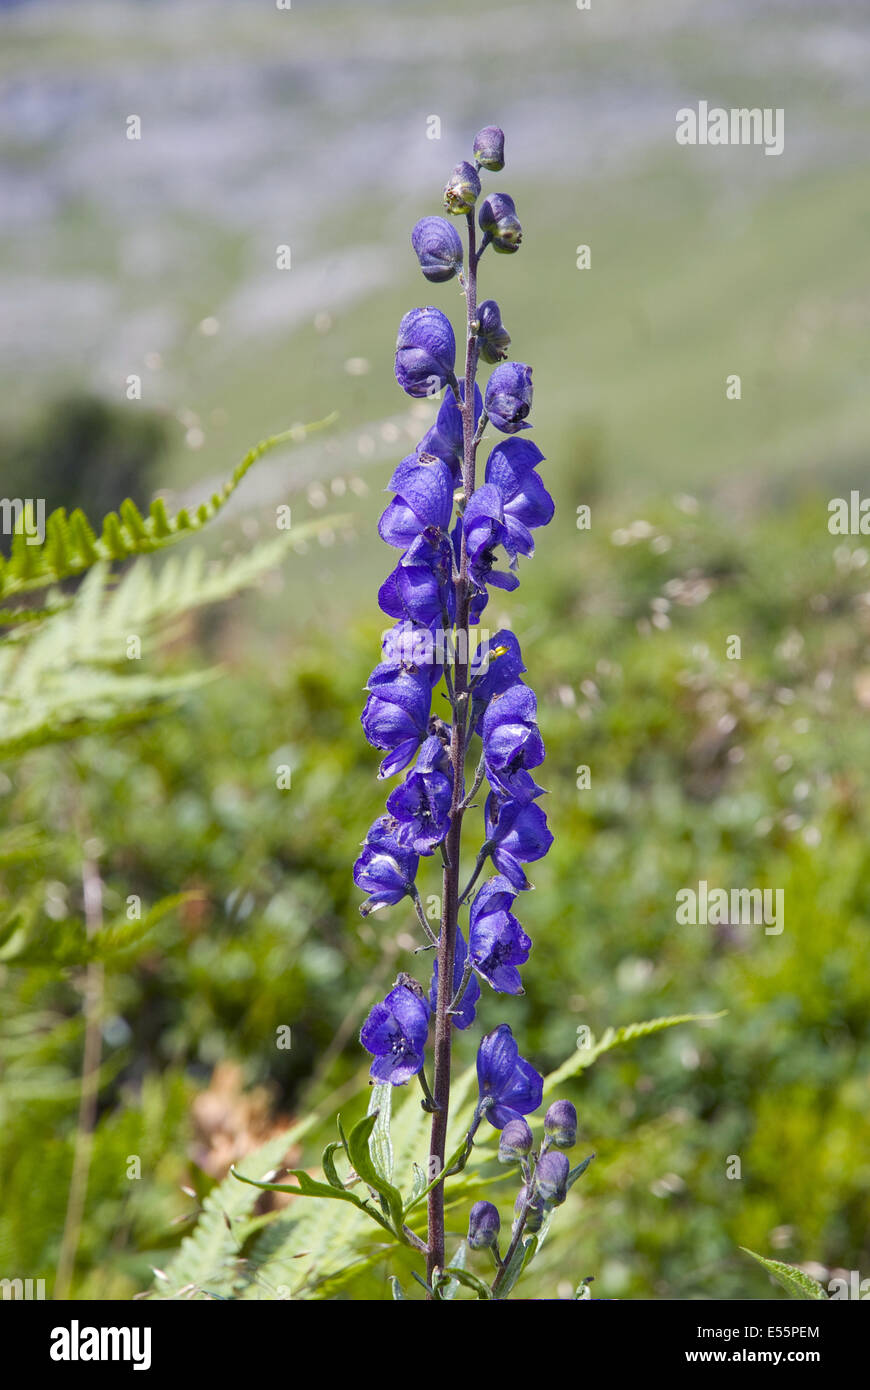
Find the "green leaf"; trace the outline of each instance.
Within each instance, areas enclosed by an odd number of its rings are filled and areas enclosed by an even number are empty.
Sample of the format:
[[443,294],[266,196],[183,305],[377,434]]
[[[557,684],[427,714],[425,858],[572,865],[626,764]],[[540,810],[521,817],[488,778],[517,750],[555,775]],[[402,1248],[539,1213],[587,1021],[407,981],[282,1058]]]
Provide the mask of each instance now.
[[455,1263],[444,1268],[443,1275],[450,1276],[450,1281],[446,1288],[442,1286],[441,1291],[435,1295],[442,1301],[454,1299],[458,1284],[470,1288],[476,1293],[479,1301],[490,1301],[492,1297],[490,1288],[480,1279]]
[[570,1170],[566,1184],[566,1189],[568,1192],[573,1185],[583,1174],[587,1169],[596,1155],[592,1153],[585,1158],[581,1163]]
[[393,1088],[390,1083],[381,1083],[373,1086],[367,1113],[376,1115],[376,1120],[369,1139],[369,1149],[372,1160],[379,1175],[388,1183],[392,1183],[393,1173],[393,1152],[390,1134],[392,1095]]
[[407,1301],[400,1282],[397,1276],[390,1276],[390,1281],[392,1292],[392,1297],[394,1301]]
[[402,1240],[404,1206],[401,1192],[379,1173],[372,1159],[369,1146],[369,1140],[378,1118],[378,1112],[373,1112],[357,1123],[347,1138],[347,1146],[353,1168],[362,1180],[383,1197],[397,1236]]
[[344,1185],[338,1175],[332,1155],[338,1150],[344,1149],[341,1141],[334,1141],[327,1145],[323,1152],[321,1164],[324,1173],[330,1186],[344,1191]]
[[[231,1174],[242,1182],[269,1191],[346,1201],[370,1214],[374,1214],[371,1208],[353,1192],[342,1187],[337,1188],[330,1184],[316,1181],[304,1170],[289,1169],[288,1174],[297,1180],[295,1184],[284,1184],[252,1179],[231,1168]],[[379,1224],[385,1224],[379,1217]]]
[[[441,1277],[437,1280],[433,1280],[436,1296],[440,1301],[450,1301],[454,1299],[461,1283],[457,1277],[445,1278],[447,1270],[441,1270]],[[466,1270],[468,1244],[462,1239],[451,1262],[451,1269],[455,1277],[456,1272]]]
[[352,1162],[347,1137],[343,1125],[340,1113],[336,1115],[336,1123],[340,1137],[340,1141],[345,1152],[348,1162]]
[[764,1257],[742,1245],[740,1248],[767,1271],[794,1299],[814,1301],[828,1300],[828,1294],[822,1285],[798,1267]]
[[426,1189],[426,1177],[424,1171],[416,1161],[413,1164],[413,1172],[412,1185],[406,1212],[411,1210]]
[[520,1241],[513,1254],[499,1283],[497,1292],[492,1295],[496,1300],[506,1299],[516,1284],[522,1273],[528,1258],[532,1257],[537,1250],[538,1246],[537,1236],[533,1236],[528,1239]]
[[435,1286],[435,1296],[441,1301],[449,1301],[454,1299],[460,1286],[468,1287],[474,1291],[480,1301],[489,1301],[492,1296],[488,1285],[466,1269],[468,1246],[464,1239],[458,1247],[451,1263],[442,1270],[440,1278]]
[[725,1016],[726,1010],[711,1014],[686,1014],[662,1017],[617,1028],[608,1027],[600,1039],[594,1042],[591,1047],[579,1049],[558,1068],[546,1077],[544,1083],[544,1096],[548,1095],[565,1081],[575,1076],[593,1064],[600,1056],[621,1045],[672,1027],[688,1023],[713,1021]]
[[129,498],[121,504],[120,517],[112,511],[104,518],[99,539],[83,512],[77,509],[68,517],[63,507],[49,514],[45,523],[45,537],[40,545],[28,544],[23,533],[23,517],[19,521],[9,558],[0,557],[0,597],[42,588],[82,573],[100,561],[117,562],[142,553],[160,550],[189,531],[202,529],[222,509],[253,465],[275,447],[304,439],[308,434],[329,426],[337,416],[333,414],[323,420],[307,426],[300,425],[261,441],[249,450],[220,491],[197,507],[194,518],[184,508],[171,518],[162,499],[153,502],[148,517],[144,519]]

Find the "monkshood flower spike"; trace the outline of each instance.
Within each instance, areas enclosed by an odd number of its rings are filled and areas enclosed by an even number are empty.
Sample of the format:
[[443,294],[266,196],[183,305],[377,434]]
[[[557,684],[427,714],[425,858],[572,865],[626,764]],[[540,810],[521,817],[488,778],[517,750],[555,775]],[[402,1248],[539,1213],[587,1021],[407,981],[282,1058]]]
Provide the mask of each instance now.
[[[571,1170],[565,1151],[577,1140],[577,1114],[570,1100],[553,1100],[536,1140],[534,1128],[545,1090],[544,1076],[522,1052],[509,1023],[490,1013],[521,995],[533,944],[514,909],[532,886],[525,869],[545,857],[552,841],[535,774],[546,758],[538,705],[517,636],[505,627],[469,647],[470,634],[496,591],[515,591],[535,550],[534,532],[550,523],[555,507],[545,484],[545,456],[531,437],[532,367],[510,358],[511,341],[495,299],[478,300],[478,274],[484,250],[512,254],[522,243],[522,230],[511,194],[481,187],[481,180],[504,168],[504,134],[492,124],[479,131],[468,152],[447,174],[432,210],[414,225],[410,241],[423,278],[449,296],[445,306],[412,307],[400,320],[395,353],[395,379],[408,396],[440,402],[416,448],[394,464],[378,529],[388,559],[376,601],[392,623],[383,634],[380,658],[368,678],[361,719],[366,740],[383,754],[377,777],[391,781],[384,811],[372,823],[353,868],[354,881],[366,896],[359,911],[402,928],[396,939],[415,963],[372,1008],[360,1031],[374,1086],[421,1089],[420,1103],[431,1118],[428,1155],[419,1157],[413,1188],[404,1193],[384,1163],[383,1096],[375,1095],[368,1116],[328,1150],[318,1195],[338,1195],[364,1209],[384,1232],[426,1257],[424,1286],[428,1300],[440,1300],[448,1286],[472,1288],[480,1298],[506,1299],[537,1249],[538,1236],[590,1160]],[[491,1201],[475,1201],[468,1218],[469,1267],[453,1270],[445,1245],[445,1188],[461,1201],[463,1174],[476,1146],[498,1131],[498,1159],[515,1199],[510,1217]],[[486,1019],[476,1049],[477,1091],[459,1148],[447,1153],[454,1046],[469,1066],[480,1014]],[[464,361],[459,367],[452,311],[464,296]],[[343,1185],[330,1154],[342,1147],[351,1166],[352,1180]],[[511,1238],[502,1257],[498,1238],[507,1227]],[[418,885],[418,876],[436,873],[441,881]],[[479,447],[486,448],[485,469],[478,470]],[[417,1233],[426,1202],[426,1236]],[[485,382],[476,380],[482,364],[491,369]],[[465,818],[475,826],[463,843]]]

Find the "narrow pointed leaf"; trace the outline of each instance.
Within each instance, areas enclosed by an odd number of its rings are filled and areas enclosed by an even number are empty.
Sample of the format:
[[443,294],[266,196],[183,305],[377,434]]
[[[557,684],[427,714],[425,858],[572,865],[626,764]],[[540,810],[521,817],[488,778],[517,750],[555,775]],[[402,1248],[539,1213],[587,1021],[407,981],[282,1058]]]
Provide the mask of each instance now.
[[795,1299],[811,1301],[828,1300],[828,1294],[824,1287],[804,1271],[797,1267],[789,1264],[764,1257],[749,1249],[741,1246],[742,1250],[765,1269],[770,1276]]

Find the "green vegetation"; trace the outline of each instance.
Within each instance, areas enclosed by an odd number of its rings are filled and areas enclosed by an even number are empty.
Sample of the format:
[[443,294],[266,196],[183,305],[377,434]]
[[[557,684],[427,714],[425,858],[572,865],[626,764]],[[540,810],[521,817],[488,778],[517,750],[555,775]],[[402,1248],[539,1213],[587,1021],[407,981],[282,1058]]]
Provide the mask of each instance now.
[[[604,1029],[660,1014],[728,1012],[724,1018],[633,1041],[560,1086],[579,1105],[582,1139],[598,1156],[537,1262],[531,1293],[567,1287],[594,1273],[602,1296],[766,1298],[774,1287],[738,1253],[740,1244],[831,1267],[866,1268],[865,1076],[868,1062],[867,883],[867,619],[865,551],[827,536],[823,499],[740,527],[688,503],[658,506],[633,523],[623,507],[601,506],[590,533],[565,534],[558,564],[537,561],[517,632],[535,656],[548,756],[549,815],[558,839],[523,910],[536,945],[517,1022],[537,1063],[550,1071],[578,1054],[576,1028]],[[130,893],[149,906],[179,891],[190,895],[180,907],[106,952],[99,1112],[75,1289],[87,1297],[127,1296],[147,1287],[197,1213],[182,1184],[202,1198],[227,1164],[290,1122],[303,1123],[291,1162],[318,1173],[320,1148],[334,1138],[334,1110],[359,1119],[366,1069],[354,1035],[369,998],[403,966],[413,926],[400,909],[362,924],[349,871],[361,829],[381,806],[372,755],[357,734],[361,679],[374,649],[376,621],[324,631],[311,621],[286,661],[254,661],[243,599],[205,638],[232,655],[230,668],[175,709],[106,738],[35,751],[9,770],[2,872],[8,914],[29,907],[3,946],[3,1261],[50,1276],[58,1252],[73,1149],[82,1035],[80,866],[83,843],[96,836],[108,910],[120,917]],[[676,925],[675,892],[704,878],[712,885],[783,887],[786,929]],[[335,1287],[336,1227],[326,1223],[318,1268],[270,1268],[245,1296],[268,1296],[268,1282],[313,1295],[390,1297],[391,1264],[369,1259]],[[280,1208],[265,1223],[278,1223],[284,1255],[308,1246]],[[279,595],[256,603],[275,622],[288,608]],[[292,767],[292,789],[276,791],[277,766]],[[741,635],[742,659],[726,659],[726,638]],[[125,1177],[129,1154],[142,1157],[142,1179]],[[159,661],[175,676],[182,658],[173,647]],[[497,1164],[472,1170],[491,1192]],[[499,1021],[499,1001],[486,996],[484,1021]],[[578,791],[576,769],[590,766],[591,788]],[[238,1064],[238,1090],[226,1086],[225,1064]],[[290,1026],[292,1048],[276,1047],[277,1030]],[[213,1276],[233,1283],[223,1252]],[[741,1158],[740,1180],[725,1176],[732,1155]],[[465,1212],[454,1211],[450,1229],[459,1237]],[[345,1208],[323,1203],[340,1223]]]

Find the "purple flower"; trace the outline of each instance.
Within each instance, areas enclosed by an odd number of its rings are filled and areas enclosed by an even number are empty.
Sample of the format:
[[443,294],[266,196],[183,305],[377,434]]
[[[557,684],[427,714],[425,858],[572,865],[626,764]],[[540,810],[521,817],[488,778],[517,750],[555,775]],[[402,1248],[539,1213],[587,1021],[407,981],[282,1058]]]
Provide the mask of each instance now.
[[502,499],[504,522],[509,532],[514,550],[525,555],[534,554],[534,543],[531,533],[532,529],[549,523],[555,510],[553,501],[536,470],[536,465],[545,458],[533,441],[520,438],[511,438],[497,445],[490,454],[486,465],[485,482],[496,486]]
[[491,698],[517,683],[521,674],[527,670],[523,662],[518,640],[511,630],[500,629],[489,642],[478,647],[470,666],[470,679],[472,683],[472,700],[474,715],[474,728],[478,731],[481,716]]
[[478,165],[494,172],[500,171],[504,166],[504,133],[498,126],[486,126],[478,132],[474,139],[473,148],[474,157]]
[[447,751],[441,739],[436,735],[430,735],[423,744],[413,769],[402,784],[392,791],[387,801],[386,810],[397,820],[396,840],[404,848],[409,849],[420,855],[430,855],[443,840],[449,828],[453,782],[452,769]]
[[474,967],[496,991],[518,995],[523,992],[518,966],[527,962],[532,943],[510,910],[518,890],[503,876],[497,875],[487,881],[477,894],[471,906],[469,924],[469,949]]
[[469,624],[473,627],[479,623],[481,616],[489,601],[489,593],[485,588],[481,588],[472,593],[469,610]]
[[566,1100],[559,1100],[552,1103],[546,1113],[544,1124],[545,1133],[551,1144],[558,1149],[569,1149],[576,1143],[578,1119],[576,1109],[572,1103]]
[[501,1129],[510,1121],[534,1112],[541,1104],[543,1092],[543,1078],[530,1063],[519,1057],[518,1048],[509,1025],[502,1024],[481,1039],[477,1057],[477,1068],[480,1102],[490,1102],[486,1109],[486,1117],[495,1128]]
[[480,179],[474,166],[464,161],[455,167],[444,190],[444,207],[452,215],[466,214],[472,211],[481,190]]
[[367,684],[369,695],[360,719],[370,746],[390,752],[390,756],[384,759],[379,770],[379,778],[390,777],[406,767],[427,735],[431,701],[430,673],[416,668],[409,669],[397,663],[383,662],[374,669]]
[[491,856],[495,866],[517,889],[526,889],[531,886],[521,866],[525,863],[537,861],[546,855],[554,839],[548,828],[545,814],[533,800],[522,801],[514,797],[505,800],[492,791],[487,799],[485,813],[487,842],[493,845]]
[[488,380],[485,395],[485,405],[491,422],[503,433],[511,434],[530,428],[526,420],[531,408],[533,391],[532,384],[532,369],[524,363],[508,362],[496,367]]
[[484,588],[487,583],[508,591],[518,588],[519,580],[515,575],[494,570],[495,551],[498,546],[506,547],[514,558],[510,533],[504,521],[502,500],[497,488],[491,484],[478,488],[467,503],[462,518],[462,525],[465,533],[468,561],[468,573],[478,589]]
[[424,277],[431,282],[441,282],[449,280],[461,269],[463,261],[462,243],[455,227],[443,217],[429,216],[418,221],[413,230],[411,238],[412,246],[418,258]]
[[473,1205],[470,1212],[467,1242],[471,1249],[478,1250],[497,1247],[500,1230],[500,1219],[498,1211],[490,1201],[480,1200]]
[[[455,487],[462,482],[463,442],[462,417],[453,390],[446,392],[439,409],[436,421],[418,445],[417,452],[428,452],[441,458],[450,468]],[[475,404],[475,427],[478,423],[483,409],[483,400],[479,387],[475,386],[474,396]],[[460,396],[464,402],[464,383],[459,384]]]
[[360,1032],[360,1042],[374,1057],[370,1070],[373,1080],[399,1085],[404,1084],[422,1070],[429,1025],[429,1006],[415,982],[410,982],[417,987],[400,982],[410,977],[399,976],[399,981],[382,1002],[373,1007]]
[[447,385],[456,383],[454,371],[456,350],[454,334],[450,322],[442,312],[433,306],[410,310],[401,321],[398,333],[395,360],[395,372],[398,383],[407,394],[418,398],[435,395]]
[[507,776],[502,776],[500,781],[510,787],[508,792],[497,787],[495,794],[503,803],[512,802],[520,809],[544,794],[544,789],[535,783],[530,773],[524,769],[520,769]]
[[545,758],[544,745],[537,724],[537,706],[535,694],[528,686],[519,681],[506,691],[493,695],[481,721],[481,730],[488,780],[494,789],[507,796],[512,795],[512,776],[518,772],[539,766]]
[[[436,686],[441,677],[442,668],[437,659],[440,653],[432,627],[420,625],[409,620],[401,620],[382,635],[382,662],[369,679],[369,689],[374,684],[377,672],[408,670],[412,675],[425,673],[431,687]],[[384,679],[392,679],[386,673]]]
[[453,480],[449,466],[440,458],[428,452],[420,452],[408,456],[398,465],[391,478],[387,488],[397,494],[382,514],[378,527],[381,538],[388,544],[405,549],[429,526],[445,532],[450,522],[453,506]]
[[517,251],[522,240],[522,231],[513,200],[509,195],[501,193],[493,193],[486,198],[479,211],[478,222],[485,235],[481,249],[491,241],[495,250],[502,253],[509,254]]
[[522,1161],[530,1153],[534,1143],[532,1131],[524,1118],[519,1117],[508,1122],[501,1131],[498,1154],[498,1161],[504,1164],[511,1164]]
[[477,307],[478,329],[477,337],[481,357],[486,362],[492,364],[502,361],[507,357],[507,349],[511,341],[510,336],[502,323],[500,310],[496,300],[486,300]]
[[428,626],[440,619],[446,611],[448,620],[452,622],[455,605],[455,593],[452,580],[453,550],[449,540],[435,528],[427,528],[411,545],[379,590],[378,600],[382,611],[393,618],[409,620]]
[[363,844],[362,852],[354,864],[353,875],[355,884],[370,895],[360,907],[360,913],[365,917],[381,906],[396,904],[413,889],[418,867],[418,856],[400,845],[395,838],[396,822],[385,814],[373,823]]
[[538,1193],[547,1205],[559,1205],[565,1201],[567,1195],[570,1164],[566,1155],[558,1150],[549,1150],[541,1156],[535,1170],[535,1185]]
[[[476,1006],[480,998],[481,990],[476,978],[472,974],[456,1012],[452,1016],[454,1025],[461,1030],[467,1028],[475,1019]],[[467,945],[461,930],[457,928],[456,942],[454,960],[453,995],[457,992],[461,984],[468,951]],[[438,967],[436,958],[434,965],[429,997],[431,1009],[435,1011],[437,1007]]]

